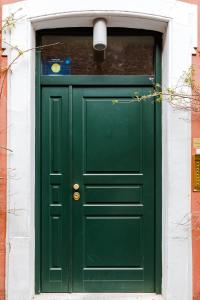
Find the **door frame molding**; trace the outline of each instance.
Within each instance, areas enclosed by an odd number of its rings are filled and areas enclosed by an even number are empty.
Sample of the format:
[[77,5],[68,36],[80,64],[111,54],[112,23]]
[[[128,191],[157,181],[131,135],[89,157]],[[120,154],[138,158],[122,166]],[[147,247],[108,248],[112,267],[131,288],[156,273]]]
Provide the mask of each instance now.
[[[193,47],[197,47],[197,6],[177,0],[147,2],[146,0],[137,0],[134,4],[127,0],[119,2],[113,1],[75,1],[67,2],[59,0],[46,5],[46,1],[21,1],[11,4],[3,5],[2,10],[3,19],[16,12],[21,21],[16,23],[15,29],[4,33],[5,39],[25,49],[33,49],[21,57],[8,74],[8,97],[7,146],[14,152],[8,152],[7,159],[8,168],[18,180],[13,180],[13,176],[7,176],[7,206],[10,212],[17,211],[17,214],[7,213],[7,238],[6,281],[6,292],[9,299],[17,300],[21,298],[31,299],[34,295],[35,285],[34,275],[35,271],[35,121],[35,36],[36,30],[47,28],[53,28],[83,26],[92,26],[93,18],[102,17],[108,19],[108,26],[115,27],[115,26],[155,30],[163,33],[162,62],[162,77],[163,87],[173,87],[182,73],[192,65],[192,54],[196,53]],[[174,110],[166,100],[162,105],[162,206],[162,230],[163,234],[162,243],[162,294],[165,299],[192,299],[192,258],[191,221],[188,217],[187,226],[179,225],[191,212],[191,113],[180,110]],[[6,45],[6,52],[10,62],[15,56],[15,50]]]
[[[78,76],[78,75],[54,77],[41,75],[41,65],[40,52],[36,52],[36,64],[35,93],[36,97],[35,106],[35,293],[38,294],[41,292],[41,216],[41,86],[62,85],[101,86],[101,87],[110,85],[131,86],[153,86],[153,84],[157,83],[161,84],[161,63],[162,59],[161,55],[162,41],[162,34],[158,32],[143,30],[137,30],[137,35],[154,35],[155,39],[154,64],[155,76],[135,76],[125,75],[121,76],[103,75],[99,76],[85,75]],[[155,271],[155,292],[159,294],[161,293],[162,270],[162,131],[161,122],[162,118],[161,113],[161,104],[156,102],[155,109],[155,191]],[[36,33],[36,41],[38,42],[44,31],[43,30]],[[59,31],[66,31],[66,29],[59,29]],[[129,29],[131,33],[135,29]],[[48,30],[49,33],[52,30]]]

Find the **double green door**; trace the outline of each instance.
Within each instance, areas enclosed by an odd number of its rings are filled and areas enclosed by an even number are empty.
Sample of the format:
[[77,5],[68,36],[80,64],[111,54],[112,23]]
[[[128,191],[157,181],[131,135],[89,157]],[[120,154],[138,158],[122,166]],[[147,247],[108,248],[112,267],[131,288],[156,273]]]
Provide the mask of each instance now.
[[[42,88],[41,118],[42,122],[41,145],[41,184],[42,188],[41,203],[41,292],[155,292],[155,104],[151,101],[132,101],[134,94],[144,95],[152,92],[152,87],[94,87],[51,86]],[[79,193],[80,199],[76,201],[73,197],[73,193]],[[79,185],[78,191],[73,188],[74,183]]]

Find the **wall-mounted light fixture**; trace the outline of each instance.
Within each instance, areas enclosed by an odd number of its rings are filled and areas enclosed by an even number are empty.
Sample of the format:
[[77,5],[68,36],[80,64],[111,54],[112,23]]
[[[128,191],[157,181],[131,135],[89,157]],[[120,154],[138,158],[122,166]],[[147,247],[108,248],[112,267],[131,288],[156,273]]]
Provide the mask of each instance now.
[[106,20],[102,18],[99,18],[94,20],[93,31],[93,48],[98,51],[103,51],[106,49],[107,45],[107,27]]

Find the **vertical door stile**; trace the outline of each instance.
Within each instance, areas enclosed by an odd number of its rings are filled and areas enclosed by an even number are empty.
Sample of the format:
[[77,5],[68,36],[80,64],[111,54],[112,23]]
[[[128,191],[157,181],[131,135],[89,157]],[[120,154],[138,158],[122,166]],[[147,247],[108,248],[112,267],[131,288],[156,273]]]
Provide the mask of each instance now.
[[69,97],[69,112],[68,116],[69,120],[69,137],[68,141],[69,151],[69,172],[67,180],[69,183],[70,187],[69,198],[68,197],[69,205],[69,214],[68,212],[69,220],[69,230],[67,234],[69,235],[69,259],[68,257],[69,263],[69,292],[72,293],[73,289],[73,284],[72,280],[73,274],[73,270],[72,251],[73,251],[72,246],[73,231],[72,220],[72,171],[73,157],[72,155],[73,151],[72,147],[73,129],[73,117],[72,113],[73,93],[73,89],[72,85],[69,85],[69,91],[68,89]]
[[69,166],[68,133],[69,129],[68,120],[68,92],[67,88],[45,87],[42,90],[42,271],[42,291],[47,292],[52,291],[68,291],[69,271],[69,237],[68,233],[70,228],[68,215],[70,199],[70,183],[66,180],[69,176]]

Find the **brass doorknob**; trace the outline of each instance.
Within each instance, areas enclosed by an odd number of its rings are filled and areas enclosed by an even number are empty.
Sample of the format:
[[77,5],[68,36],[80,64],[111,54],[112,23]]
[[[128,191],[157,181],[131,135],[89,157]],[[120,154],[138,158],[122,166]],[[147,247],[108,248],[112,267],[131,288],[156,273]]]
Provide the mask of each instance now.
[[80,199],[80,193],[78,192],[74,192],[73,194],[73,198],[76,202],[77,201]]
[[77,183],[73,185],[73,189],[76,190],[78,190],[80,188],[79,183],[78,185]]

